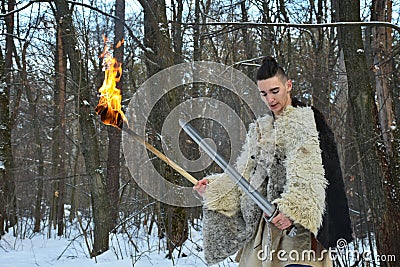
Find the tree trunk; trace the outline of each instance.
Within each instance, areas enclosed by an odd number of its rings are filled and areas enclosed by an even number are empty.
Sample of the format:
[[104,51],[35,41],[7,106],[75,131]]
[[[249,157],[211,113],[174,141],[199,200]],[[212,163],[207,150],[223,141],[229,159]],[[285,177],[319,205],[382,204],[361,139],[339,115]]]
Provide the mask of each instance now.
[[[171,1],[173,12],[173,24],[171,25],[172,29],[171,31],[174,50],[174,64],[178,64],[184,62],[184,58],[182,54],[183,40],[182,22],[183,12],[183,1],[181,0],[173,0],[175,1]],[[200,37],[196,37],[196,33],[195,32],[193,38],[195,39]],[[194,31],[196,32],[196,28],[197,22],[194,27]],[[195,9],[197,8],[197,4],[195,2]],[[195,22],[196,20],[197,16],[195,14]],[[195,12],[197,15],[196,11]]]
[[[381,134],[378,129],[378,115],[375,103],[374,92],[370,83],[369,75],[364,50],[361,27],[342,27],[340,30],[340,45],[344,52],[345,62],[349,88],[348,92],[349,96],[349,106],[353,114],[354,122],[353,126],[356,131],[356,138],[362,160],[361,162],[365,177],[364,178],[368,200],[372,213],[376,239],[379,254],[384,255],[392,254],[398,256],[400,250],[398,246],[399,241],[395,241],[398,230],[398,217],[398,213],[391,214],[387,211],[391,204],[389,196],[386,194],[391,190],[387,182],[390,177],[387,166],[381,151],[378,146]],[[339,15],[341,21],[360,21],[360,2],[352,0],[339,0]],[[396,250],[392,253],[391,246]]]
[[[117,222],[119,214],[119,194],[120,164],[121,160],[120,151],[122,136],[122,132],[118,129],[114,127],[107,127],[109,144],[108,147],[107,170],[107,186],[110,202],[110,231],[114,228]],[[118,20],[115,20],[114,29],[114,44],[116,44],[124,39],[124,26],[122,22]],[[125,0],[115,0],[115,16],[120,18],[123,22],[125,18]],[[121,46],[114,48],[114,56],[118,62],[122,63],[124,59],[123,55],[124,53],[124,46],[122,42]],[[116,86],[122,91],[121,88],[123,88],[123,76]]]
[[[72,172],[73,178],[71,192],[71,207],[69,217],[68,219],[70,223],[72,223],[76,215],[77,207],[77,193],[76,195],[77,189],[77,185],[80,180],[81,174],[79,170],[78,171],[78,167],[80,164],[80,159],[79,161],[81,151],[80,146],[80,144],[78,143],[72,153],[72,158],[74,161],[73,174]],[[74,140],[79,140],[79,132],[74,132]],[[75,130],[79,131],[79,128]]]
[[37,233],[40,232],[40,225],[42,218],[42,207],[44,170],[44,156],[42,142],[40,134],[41,122],[40,116],[38,114],[38,110],[37,108],[41,93],[39,92],[35,95],[34,91],[31,87],[28,80],[28,76],[26,56],[26,52],[30,42],[26,42],[23,47],[22,56],[22,65],[18,66],[21,70],[21,78],[23,87],[25,90],[28,101],[29,114],[31,114],[31,121],[33,125],[33,131],[35,143],[36,161],[38,162],[37,169],[37,188],[36,197],[33,214],[34,220],[34,227],[33,232]]
[[[168,31],[165,0],[151,0],[149,1],[139,0],[144,10],[144,45],[148,48],[145,52],[146,58],[146,65],[148,76],[149,77],[163,69],[174,65],[174,54],[172,48],[172,42]],[[160,211],[157,215],[157,220],[159,229],[165,229],[168,240],[168,244],[169,256],[171,256],[175,248],[180,247],[187,238],[188,229],[186,210],[181,207],[174,207],[161,203]],[[155,137],[157,132],[161,132],[161,128],[163,125],[163,120],[172,108],[176,106],[179,101],[179,94],[173,91],[164,96],[160,101],[161,105],[157,105],[159,108],[150,119],[153,128],[151,130]],[[160,161],[154,165],[163,177],[170,182],[178,184],[182,184],[182,177],[176,174],[171,168]],[[159,148],[161,151],[161,144],[157,144]]]
[[[393,150],[391,142],[393,135],[391,129],[395,122],[394,117],[393,104],[390,86],[390,82],[393,71],[392,54],[392,45],[393,41],[392,36],[392,28],[377,27],[373,27],[372,32],[373,64],[377,100],[378,102],[379,119],[384,143],[388,154],[393,155]],[[371,21],[382,21],[391,22],[391,0],[372,0]]]
[[99,255],[109,249],[109,215],[110,205],[106,188],[106,182],[100,162],[99,153],[99,144],[94,122],[93,118],[95,118],[94,109],[90,104],[92,93],[86,79],[85,71],[81,53],[77,48],[76,32],[72,19],[72,12],[69,8],[66,0],[55,0],[56,10],[56,15],[57,21],[62,31],[63,46],[69,59],[72,78],[76,85],[79,99],[78,109],[81,138],[81,145],[87,173],[90,179],[92,207],[94,227],[94,241],[91,256]]
[[[6,29],[7,33],[5,38],[6,40],[6,51],[5,58],[2,53],[0,56],[1,65],[0,69],[1,73],[0,96],[0,237],[11,227],[17,223],[15,185],[13,173],[13,157],[11,143],[11,138],[12,124],[10,112],[10,94],[12,79],[11,80],[12,72],[12,54],[14,45],[13,41],[14,31],[14,14],[5,17]],[[8,12],[13,11],[15,6],[15,0],[8,0]]]
[[[387,210],[383,219],[385,226],[385,233],[386,238],[381,245],[386,255],[395,255],[399,256],[400,246],[400,240],[390,233],[396,233],[400,232],[400,222],[394,218],[400,218],[400,210],[398,197],[400,193],[400,187],[399,146],[400,142],[399,138],[399,129],[395,128],[396,123],[391,84],[393,77],[393,41],[391,28],[376,27],[372,29],[373,44],[372,42],[373,52],[374,74],[376,94],[378,106],[379,123],[384,146],[384,152],[383,159],[385,160],[386,174],[384,182],[385,186],[384,191],[387,201]],[[372,0],[371,21],[382,21],[391,22],[392,18],[392,0]]]
[[[274,35],[272,28],[268,27],[263,27],[261,30],[261,42],[260,46],[261,54],[264,56],[271,56],[273,55],[273,51]],[[268,23],[272,22],[271,15],[271,11],[269,6],[270,2],[271,1],[261,1],[262,9],[263,9],[262,16],[262,23]]]
[[[326,48],[327,46],[328,39],[327,29],[319,28],[312,31],[312,37],[314,52],[314,62],[315,62],[312,81],[311,79],[312,86],[313,106],[320,110],[323,114],[329,123],[329,110],[330,102],[329,104],[330,93],[331,93],[329,88],[330,80],[329,78],[330,76],[328,65],[328,57]],[[317,23],[323,23],[324,14],[323,13],[323,7],[322,0],[318,0],[317,10],[315,15]]]
[[[242,35],[244,54],[244,60],[248,60],[253,58],[253,38],[251,38],[251,32],[248,28],[244,27],[241,29]],[[246,5],[246,1],[242,1],[240,4],[241,10],[241,18],[242,22],[247,22],[249,21],[248,14],[248,6]],[[245,67],[244,70],[245,74],[249,77],[253,77],[254,75],[254,70],[253,68]],[[232,53],[236,54],[236,50]]]
[[202,57],[202,48],[200,44],[201,35],[200,28],[200,0],[195,0],[195,11],[194,9],[195,17],[195,24],[193,28],[194,33],[193,34],[193,61],[200,61]]
[[64,52],[60,27],[57,27],[56,38],[55,71],[56,75],[54,93],[54,110],[53,108],[54,116],[53,144],[52,153],[53,169],[52,169],[55,180],[53,183],[53,199],[52,204],[54,205],[52,208],[53,213],[50,217],[53,221],[54,225],[57,225],[57,235],[62,237],[64,230],[64,202],[65,180],[66,176],[65,165],[65,107],[66,81],[66,58]]

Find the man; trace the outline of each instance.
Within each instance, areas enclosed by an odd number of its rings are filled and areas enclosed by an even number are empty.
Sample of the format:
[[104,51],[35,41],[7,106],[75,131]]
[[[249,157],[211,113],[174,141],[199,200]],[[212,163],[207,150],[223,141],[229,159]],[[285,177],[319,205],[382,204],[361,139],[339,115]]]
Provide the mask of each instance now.
[[[263,267],[286,266],[333,266],[328,253],[321,253],[330,247],[334,247],[338,239],[343,238],[348,241],[352,240],[348,207],[343,184],[337,152],[332,133],[320,112],[310,108],[291,98],[292,82],[274,58],[266,57],[257,73],[257,83],[260,95],[272,113],[257,119],[250,126],[244,146],[235,166],[242,175],[270,201],[278,207],[279,212],[272,218],[262,219],[262,212],[247,195],[242,192],[226,174],[214,174],[200,180],[194,188],[204,199],[204,241],[205,257],[208,264],[216,263],[240,250],[238,254],[239,266]],[[297,234],[293,237],[287,236],[287,230],[296,226]]]

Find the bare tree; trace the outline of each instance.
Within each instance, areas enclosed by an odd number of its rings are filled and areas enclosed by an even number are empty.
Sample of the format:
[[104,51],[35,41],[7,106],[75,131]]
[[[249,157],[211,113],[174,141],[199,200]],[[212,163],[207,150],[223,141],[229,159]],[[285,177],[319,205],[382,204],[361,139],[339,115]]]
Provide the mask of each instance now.
[[[261,30],[260,51],[263,56],[273,55],[273,46],[274,34],[272,28],[273,27],[263,27]],[[262,22],[264,23],[268,23],[272,22],[270,4],[270,0],[266,0],[268,1],[261,1],[262,8],[261,10],[262,18]]]
[[[147,72],[149,77],[161,70],[173,65],[175,58],[171,38],[168,29],[165,0],[140,0],[144,13],[144,45],[148,48],[145,52],[145,60]],[[172,252],[178,247],[182,246],[188,235],[188,227],[186,210],[181,207],[174,207],[161,203],[156,210],[159,231],[164,231],[163,233],[159,232],[160,238],[165,234],[168,240],[167,244],[169,252],[169,257],[172,257]],[[161,127],[163,124],[163,120],[170,110],[179,103],[179,93],[174,90],[160,100],[160,105],[157,105],[153,114],[150,119],[152,122],[151,134],[156,141],[157,132],[161,132]],[[162,176],[167,180],[174,183],[180,184],[182,178],[175,174],[171,168],[159,162],[156,167]]]
[[26,94],[28,102],[28,109],[31,116],[31,121],[33,125],[33,129],[35,152],[35,156],[38,163],[36,167],[37,167],[37,189],[33,215],[35,221],[33,231],[37,233],[41,231],[40,225],[42,218],[42,202],[44,186],[44,156],[43,145],[40,128],[41,128],[41,121],[42,119],[39,114],[39,106],[38,108],[40,97],[42,96],[42,92],[39,91],[35,93],[35,91],[32,87],[28,78],[27,55],[27,50],[29,46],[29,42],[25,42],[23,46],[21,58],[21,63],[19,63],[19,60],[16,60],[18,68],[21,70],[21,76],[22,86]]
[[[176,0],[171,2],[173,15],[173,23],[171,26],[171,32],[174,51],[174,63],[177,64],[184,62],[183,47],[183,36],[184,32],[182,28],[183,16],[183,11],[184,5],[182,0]],[[197,38],[196,33],[194,33],[194,38]],[[195,6],[197,7],[197,5],[195,2]]]
[[[372,29],[372,33],[373,65],[372,70],[373,70],[375,81],[375,88],[376,86],[379,114],[379,119],[384,143],[388,153],[393,154],[392,142],[393,136],[391,129],[395,124],[393,104],[390,81],[393,72],[392,49],[392,45],[393,41],[392,36],[392,28],[374,27]],[[371,21],[391,21],[391,0],[373,0],[371,6]]]
[[[312,31],[312,41],[314,49],[314,57],[315,67],[313,72],[314,76],[311,82],[313,90],[313,105],[322,112],[327,118],[329,114],[329,110],[330,102],[329,104],[330,94],[330,82],[329,77],[330,77],[328,65],[329,59],[327,54],[329,50],[327,48],[331,43],[329,39],[329,33],[328,29],[319,28]],[[314,1],[312,0],[310,3],[310,10],[315,12],[315,20],[318,24],[323,23],[323,20],[326,14],[324,14],[323,4],[326,1],[320,0],[317,1],[317,7],[314,6]]]
[[[340,44],[344,54],[349,90],[349,105],[354,118],[353,125],[356,131],[356,140],[361,156],[361,162],[363,171],[368,203],[372,211],[373,220],[378,250],[382,254],[389,255],[392,251],[396,251],[392,255],[398,256],[399,249],[397,241],[393,239],[394,237],[393,233],[398,232],[398,228],[397,223],[398,213],[388,209],[392,206],[390,195],[387,194],[391,189],[387,182],[391,182],[390,175],[387,169],[387,165],[379,147],[381,133],[378,129],[378,112],[375,103],[374,91],[371,85],[370,80],[365,78],[369,76],[361,31],[361,27],[342,27],[340,30]],[[360,5],[359,1],[340,0],[339,3],[339,15],[341,21],[360,21]]]
[[94,112],[90,104],[92,96],[89,85],[86,79],[86,71],[84,67],[81,54],[77,48],[77,38],[72,18],[72,11],[73,7],[69,7],[67,1],[63,0],[58,0],[54,2],[56,7],[55,14],[56,18],[62,33],[62,40],[64,49],[69,60],[72,80],[76,82],[77,90],[79,98],[79,119],[83,154],[87,173],[90,178],[92,207],[94,226],[94,242],[91,254],[93,256],[103,253],[109,249],[109,216],[110,204],[107,193],[105,177],[102,170],[99,155],[98,137],[95,128],[93,118],[95,117]]
[[[110,202],[110,229],[113,229],[118,218],[119,212],[119,187],[121,156],[120,157],[122,135],[120,130],[114,127],[107,127],[108,135],[108,147],[107,170],[107,186]],[[124,45],[123,41],[124,37],[124,26],[122,22],[125,20],[125,0],[115,0],[115,16],[119,18],[119,20],[115,20],[114,25],[114,43],[116,44],[120,42],[120,46],[114,48],[114,56],[122,65],[124,52]],[[123,78],[122,76],[117,86],[120,90],[123,86]]]
[[[384,189],[384,193],[387,201],[386,206],[388,216],[384,216],[383,220],[385,232],[385,238],[392,237],[390,241],[386,239],[381,243],[384,252],[393,255],[399,255],[400,245],[400,240],[393,238],[392,232],[400,232],[400,222],[394,219],[400,216],[399,202],[398,197],[400,193],[400,185],[398,177],[400,177],[400,168],[398,165],[400,158],[399,144],[400,144],[399,136],[399,131],[396,127],[396,121],[393,103],[392,89],[393,71],[393,33],[391,28],[376,27],[372,29],[373,66],[371,67],[374,75],[376,95],[378,106],[378,115],[381,134],[384,146],[382,158],[385,165],[385,176],[383,177]],[[376,21],[385,21],[390,22],[392,18],[392,0],[373,0],[371,6],[371,20]]]
[[[0,237],[11,227],[17,223],[15,186],[13,172],[13,157],[11,145],[11,133],[13,126],[13,113],[10,114],[10,100],[11,89],[13,88],[12,79],[12,57],[14,49],[14,15],[13,13],[5,17],[6,27],[6,51],[5,56],[1,50],[0,59],[1,82],[0,89]],[[10,12],[14,10],[15,6],[15,0],[10,0],[6,9]],[[1,9],[5,10],[4,5]],[[3,0],[2,4],[5,4]]]
[[55,65],[56,75],[54,93],[54,104],[53,115],[54,119],[53,136],[52,159],[53,164],[52,169],[54,179],[53,184],[52,205],[51,209],[50,220],[57,228],[57,235],[59,236],[63,235],[64,229],[64,223],[65,181],[66,177],[65,164],[65,134],[66,127],[65,110],[67,65],[65,51],[63,47],[61,28],[57,24],[56,37]]
[[194,20],[195,24],[193,28],[194,31],[193,36],[193,60],[196,61],[200,61],[202,57],[202,48],[200,42],[201,38],[201,34],[200,30],[201,26],[199,25],[200,23],[200,12],[201,14],[200,5],[200,0],[195,0]]

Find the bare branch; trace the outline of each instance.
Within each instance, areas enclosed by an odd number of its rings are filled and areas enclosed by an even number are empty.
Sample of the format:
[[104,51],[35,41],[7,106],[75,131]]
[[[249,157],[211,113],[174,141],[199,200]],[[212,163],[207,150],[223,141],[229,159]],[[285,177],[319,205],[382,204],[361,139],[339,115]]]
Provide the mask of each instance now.
[[[77,5],[85,7],[93,10],[105,16],[111,17],[112,18],[121,22],[127,30],[128,30],[129,34],[135,42],[142,50],[146,51],[146,48],[142,43],[135,35],[130,27],[126,24],[125,20],[123,20],[118,17],[101,10],[95,7],[88,5],[89,4],[80,3],[73,1],[67,1],[67,3],[69,3],[73,5]],[[0,18],[8,16],[21,11],[36,3],[48,3],[53,1],[49,0],[40,0],[34,1],[32,0],[22,7],[18,9],[16,9],[7,13],[2,13],[0,14]]]
[[[338,22],[330,23],[310,24],[288,23],[267,23],[245,22],[215,22],[201,23],[198,25],[209,26],[226,26],[247,27],[251,28],[260,27],[273,27],[308,28],[313,28],[336,27],[388,27],[398,31],[400,34],[400,26],[394,24],[389,22],[379,21],[372,21],[368,22]],[[194,26],[196,23],[191,22],[187,23],[180,23],[181,25],[190,26]],[[171,20],[169,23],[173,23]]]
[[27,8],[31,5],[38,2],[43,2],[41,1],[29,1],[27,4],[22,7],[18,9],[16,9],[6,13],[2,13],[0,14],[0,18],[9,16],[13,14],[23,10]]
[[126,24],[125,20],[121,19],[118,17],[103,11],[95,7],[88,5],[89,4],[80,3],[73,1],[67,1],[67,3],[71,3],[70,4],[82,6],[93,10],[98,12],[103,15],[106,16],[110,17],[121,22],[128,31],[130,36],[131,36],[136,43],[143,51],[147,51],[145,46],[142,43],[134,34],[132,29]]

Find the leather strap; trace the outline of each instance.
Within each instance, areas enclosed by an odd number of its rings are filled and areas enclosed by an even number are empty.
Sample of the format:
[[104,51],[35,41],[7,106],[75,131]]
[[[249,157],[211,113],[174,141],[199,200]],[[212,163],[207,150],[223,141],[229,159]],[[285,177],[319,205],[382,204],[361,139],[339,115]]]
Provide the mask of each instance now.
[[314,234],[311,234],[311,248],[316,254],[319,253],[318,248],[318,242],[315,237]]

